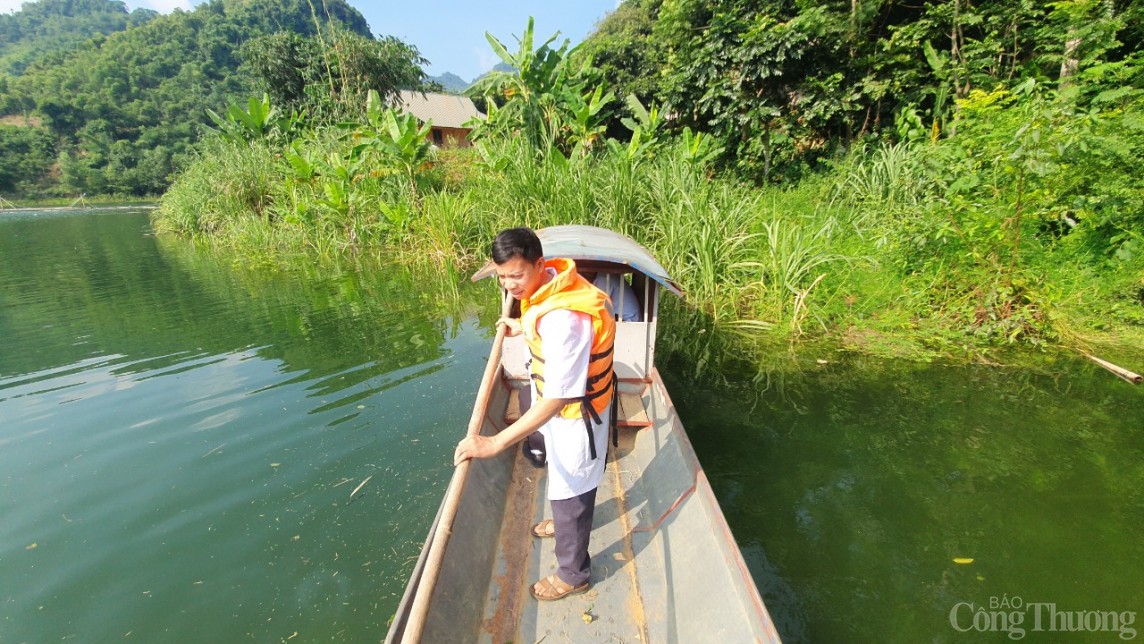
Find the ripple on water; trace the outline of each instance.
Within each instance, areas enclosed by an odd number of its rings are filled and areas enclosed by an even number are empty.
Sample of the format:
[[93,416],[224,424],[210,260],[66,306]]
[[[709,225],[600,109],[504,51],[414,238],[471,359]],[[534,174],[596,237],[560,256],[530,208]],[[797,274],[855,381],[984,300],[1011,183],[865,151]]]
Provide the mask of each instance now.
[[[455,410],[424,411],[424,400],[438,398],[434,388],[470,389],[472,378],[446,377],[450,357],[388,373],[372,364],[356,365],[334,375],[312,378],[287,370],[280,361],[261,359],[253,349],[222,355],[183,354],[133,362],[114,355],[6,382],[0,412],[12,421],[0,438],[4,521],[0,528],[1,557],[6,580],[23,588],[14,605],[25,611],[84,602],[105,606],[98,618],[69,616],[61,624],[107,633],[113,624],[131,625],[160,607],[185,613],[187,601],[226,610],[214,599],[187,597],[187,593],[218,593],[220,597],[290,593],[289,601],[230,607],[244,624],[279,607],[303,623],[329,622],[350,611],[360,611],[370,588],[402,583],[392,572],[414,554],[425,527],[408,532],[434,507],[448,464],[435,462],[420,480],[408,481],[409,473],[429,464],[419,441],[440,429],[451,441],[461,427]],[[401,561],[390,560],[400,551],[377,553],[372,512],[391,504],[397,516],[418,515],[393,535],[403,540]],[[376,476],[351,500],[348,492],[372,474]],[[412,470],[391,465],[403,450]],[[29,543],[37,543],[35,551],[20,552]]]

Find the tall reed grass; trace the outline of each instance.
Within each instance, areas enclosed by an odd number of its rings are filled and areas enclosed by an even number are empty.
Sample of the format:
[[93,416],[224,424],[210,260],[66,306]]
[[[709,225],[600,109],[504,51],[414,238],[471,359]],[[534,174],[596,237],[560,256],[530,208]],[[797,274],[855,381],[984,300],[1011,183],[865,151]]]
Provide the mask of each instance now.
[[539,227],[572,223],[597,225],[629,235],[647,247],[687,291],[688,301],[719,325],[732,323],[740,328],[782,328],[793,314],[815,309],[811,269],[840,258],[830,247],[832,220],[785,211],[779,202],[787,192],[766,193],[728,180],[710,178],[708,168],[691,160],[680,146],[665,146],[652,154],[538,159],[521,139],[486,140],[479,149],[449,151],[421,180],[420,198],[416,204],[395,178],[370,167],[352,167],[347,142],[316,134],[282,151],[265,144],[214,141],[164,198],[156,220],[160,229],[214,241],[238,249],[254,249],[269,254],[308,253],[327,258],[348,252],[399,255],[407,262],[430,264],[457,275],[485,260],[486,248],[499,229],[520,225]]
[[193,237],[205,236],[222,239],[229,235],[229,225],[252,218],[263,219],[269,215],[273,186],[279,179],[279,170],[268,160],[273,158],[274,151],[270,146],[262,144],[235,144],[219,139],[212,139],[205,143],[197,157],[176,181],[161,200],[154,219],[157,230]]
[[[899,144],[858,149],[829,174],[786,187],[757,187],[714,175],[676,140],[633,156],[614,149],[568,159],[558,155],[538,156],[522,137],[486,138],[478,148],[440,151],[432,168],[421,172],[412,192],[401,177],[376,164],[354,160],[351,138],[315,131],[285,148],[263,143],[211,142],[165,196],[154,220],[158,229],[265,256],[303,253],[329,259],[349,254],[396,258],[457,280],[486,260],[488,246],[498,230],[513,226],[542,227],[570,223],[597,225],[624,233],[647,247],[684,289],[688,308],[678,310],[689,326],[778,338],[797,337],[812,330],[881,337],[920,335],[922,345],[946,347],[1044,335],[1054,319],[1082,328],[1081,316],[1041,314],[1042,309],[1070,303],[1064,293],[1054,296],[1033,280],[1002,283],[969,261],[973,230],[965,234],[956,227],[973,223],[941,194],[928,148]],[[1074,271],[1075,293],[1092,291],[1095,278]],[[1133,320],[1138,302],[1117,302],[1120,319]],[[974,208],[1000,208],[1006,205],[983,201]],[[1129,279],[1121,290],[1144,286]]]

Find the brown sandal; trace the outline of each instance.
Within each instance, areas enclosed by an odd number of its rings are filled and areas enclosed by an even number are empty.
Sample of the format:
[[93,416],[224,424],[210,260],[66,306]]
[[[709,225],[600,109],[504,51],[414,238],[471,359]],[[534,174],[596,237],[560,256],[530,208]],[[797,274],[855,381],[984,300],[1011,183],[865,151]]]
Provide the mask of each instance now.
[[551,519],[547,519],[533,526],[532,531],[533,536],[539,538],[549,538],[554,537],[555,532],[554,521]]
[[529,588],[533,597],[541,601],[551,601],[558,600],[570,595],[582,593],[589,589],[590,583],[586,582],[579,586],[574,587],[564,582],[556,575],[552,574],[540,580]]

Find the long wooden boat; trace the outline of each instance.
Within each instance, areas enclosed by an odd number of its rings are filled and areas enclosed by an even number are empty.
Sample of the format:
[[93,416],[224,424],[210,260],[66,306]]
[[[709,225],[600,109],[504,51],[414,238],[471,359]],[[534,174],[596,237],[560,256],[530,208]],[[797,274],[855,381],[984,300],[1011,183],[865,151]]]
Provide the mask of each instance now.
[[[530,583],[556,570],[552,541],[531,536],[530,526],[551,515],[545,496],[545,470],[533,467],[516,448],[488,460],[469,461],[458,466],[390,628],[386,642],[657,642],[778,642],[779,637],[653,362],[660,292],[682,295],[679,288],[647,250],[623,235],[591,226],[559,226],[538,230],[546,257],[571,257],[582,272],[593,271],[629,281],[640,303],[640,322],[618,322],[614,362],[620,385],[617,409],[618,446],[610,446],[605,475],[598,492],[590,550],[592,558],[591,591],[554,602],[538,602],[529,595]],[[520,416],[520,392],[528,387],[523,339],[504,337],[502,330],[497,336],[468,431],[492,436]],[[495,274],[491,263],[473,276],[475,280]]]

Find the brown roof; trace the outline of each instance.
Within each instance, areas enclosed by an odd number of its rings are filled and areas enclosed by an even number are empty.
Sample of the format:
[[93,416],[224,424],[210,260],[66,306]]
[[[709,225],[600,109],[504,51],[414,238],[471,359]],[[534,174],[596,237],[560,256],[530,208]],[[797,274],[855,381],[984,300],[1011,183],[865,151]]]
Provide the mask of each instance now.
[[439,127],[457,128],[464,127],[464,123],[474,117],[481,118],[486,116],[477,110],[471,99],[467,97],[446,94],[417,92],[402,90],[400,96],[399,109],[411,113],[422,121],[432,121],[432,125]]

